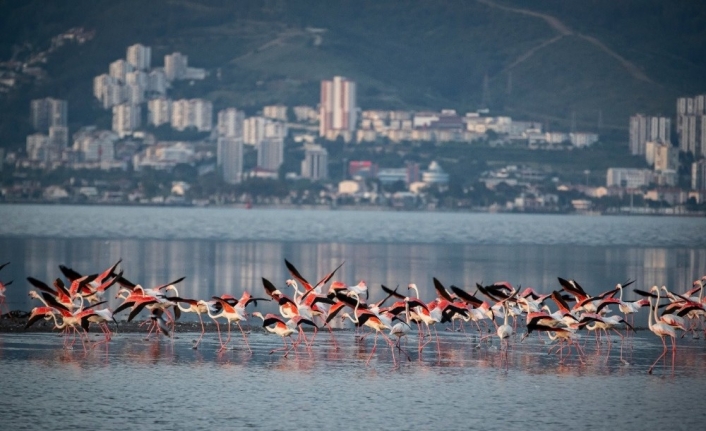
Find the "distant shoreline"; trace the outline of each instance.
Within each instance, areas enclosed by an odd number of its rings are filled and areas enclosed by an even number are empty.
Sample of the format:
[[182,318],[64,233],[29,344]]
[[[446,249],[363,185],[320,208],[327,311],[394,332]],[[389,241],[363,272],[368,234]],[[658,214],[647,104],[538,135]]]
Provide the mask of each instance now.
[[309,211],[364,211],[409,212],[467,213],[494,214],[563,215],[594,216],[648,216],[671,217],[706,217],[706,212],[699,212],[693,211],[678,213],[671,213],[647,210],[643,208],[637,208],[633,210],[616,209],[615,211],[558,211],[506,210],[495,208],[485,208],[481,207],[469,208],[402,208],[379,206],[357,205],[340,205],[336,206],[326,205],[292,204],[258,204],[254,205],[245,203],[213,204],[201,205],[193,203],[141,203],[119,202],[55,202],[42,200],[40,201],[0,201],[0,205],[34,205],[57,206],[98,206],[121,207],[170,208],[214,208],[247,210],[252,209],[270,209],[274,210],[283,209]]

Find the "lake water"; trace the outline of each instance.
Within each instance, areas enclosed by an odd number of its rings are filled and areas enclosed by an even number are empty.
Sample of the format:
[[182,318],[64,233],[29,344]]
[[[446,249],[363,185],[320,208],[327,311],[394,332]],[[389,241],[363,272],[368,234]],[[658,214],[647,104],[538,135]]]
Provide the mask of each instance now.
[[[241,428],[284,429],[309,427],[366,429],[451,428],[503,429],[532,426],[540,429],[581,428],[668,426],[679,430],[703,422],[705,413],[690,404],[705,395],[706,341],[680,338],[675,371],[659,366],[652,377],[645,371],[662,349],[651,333],[640,333],[626,348],[627,366],[620,361],[617,339],[610,351],[587,340],[587,365],[572,361],[563,366],[537,338],[530,338],[510,351],[506,371],[495,346],[474,349],[474,342],[459,334],[442,332],[442,359],[437,358],[431,343],[420,359],[412,351],[412,361],[393,368],[389,350],[381,343],[369,367],[364,366],[373,342],[356,343],[351,332],[337,333],[341,350],[336,352],[323,334],[309,354],[301,349],[297,357],[266,354],[282,344],[278,337],[251,333],[252,357],[239,350],[216,354],[213,334],[198,352],[189,348],[193,334],[180,334],[176,341],[145,341],[136,334],[119,334],[106,352],[63,351],[60,337],[50,334],[0,334],[0,423],[12,429],[34,429],[55,426],[58,414],[65,429],[123,429],[130,420],[139,429],[188,429]],[[27,275],[49,282],[59,276],[59,263],[85,273],[98,272],[120,259],[127,278],[149,287],[187,276],[178,287],[182,296],[205,298],[226,292],[238,297],[244,289],[262,296],[261,276],[282,287],[289,276],[283,259],[293,262],[304,276],[314,280],[345,262],[334,278],[352,284],[362,279],[368,283],[372,299],[381,298],[380,283],[393,287],[416,283],[423,298],[433,298],[432,277],[470,289],[476,284],[504,280],[545,293],[560,288],[556,277],[573,278],[594,295],[632,278],[639,289],[662,284],[680,293],[706,272],[706,218],[541,216],[497,214],[271,210],[255,209],[0,205],[0,262],[13,262],[0,273],[1,280],[16,280],[8,289],[9,308],[28,310],[36,304],[27,297]],[[273,304],[261,304],[262,313],[276,310]],[[646,325],[646,313],[641,314],[635,323]],[[630,290],[624,298],[636,299]]]

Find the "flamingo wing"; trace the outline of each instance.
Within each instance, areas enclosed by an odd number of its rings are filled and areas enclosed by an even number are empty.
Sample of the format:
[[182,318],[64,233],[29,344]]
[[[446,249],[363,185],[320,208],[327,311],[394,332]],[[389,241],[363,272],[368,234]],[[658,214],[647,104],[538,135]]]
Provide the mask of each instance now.
[[274,285],[273,283],[263,277],[262,279],[263,285],[264,288],[267,295],[276,300],[279,300],[278,296],[275,292],[279,291],[278,290]]
[[437,292],[437,293],[441,298],[445,299],[450,302],[453,302],[454,299],[451,297],[449,293],[440,281],[435,277],[433,277],[433,281],[434,287]]
[[39,280],[32,277],[27,277],[27,280],[36,288],[43,292],[45,292],[55,296],[57,295],[57,291],[48,286],[47,284]]
[[480,300],[473,295],[458,287],[452,285],[451,288],[454,293],[461,299],[465,302],[473,306],[474,307],[478,307],[482,305],[483,301]]

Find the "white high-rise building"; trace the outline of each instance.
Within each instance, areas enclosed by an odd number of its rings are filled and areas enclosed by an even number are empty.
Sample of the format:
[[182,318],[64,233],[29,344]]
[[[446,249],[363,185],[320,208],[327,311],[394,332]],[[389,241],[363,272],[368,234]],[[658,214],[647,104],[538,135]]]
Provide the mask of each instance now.
[[287,121],[287,106],[281,105],[270,105],[263,108],[263,116],[268,118],[285,122]]
[[188,56],[182,54],[178,52],[174,52],[173,54],[165,55],[164,65],[164,69],[167,80],[170,81],[184,79],[187,73],[188,63]]
[[68,127],[62,126],[50,126],[49,129],[49,139],[50,143],[54,146],[60,151],[68,147],[69,139]]
[[677,115],[699,115],[706,114],[706,95],[698,95],[693,97],[682,97],[677,99]]
[[243,142],[242,137],[219,137],[217,142],[218,148],[218,165],[224,181],[230,184],[235,184],[241,182],[243,171]]
[[113,109],[112,130],[118,134],[121,138],[127,135],[131,135],[141,124],[141,110],[139,105],[132,105],[127,103],[114,106]]
[[315,109],[309,106],[294,106],[293,110],[296,122],[307,122],[318,121],[319,117],[319,112]]
[[218,134],[217,149],[217,164],[225,181],[232,184],[238,182],[242,179],[243,165],[243,134],[244,112],[238,110],[234,108],[230,108],[219,111],[218,116],[217,130]]
[[319,115],[320,127],[320,136],[332,137],[343,132],[347,132],[352,133],[355,129],[357,116],[356,83],[343,77],[337,76],[330,80],[321,81],[320,117]]
[[273,138],[284,139],[287,135],[287,127],[286,123],[279,121],[268,121],[265,126],[264,133],[264,138]]
[[646,142],[651,141],[670,142],[671,124],[671,119],[667,117],[653,117],[638,114],[630,117],[630,138],[629,142],[631,154],[636,155],[645,155],[646,147]]
[[171,100],[164,97],[157,97],[159,98],[152,99],[148,101],[148,123],[157,127],[171,122],[172,106]]
[[697,158],[702,156],[706,156],[706,115],[701,114],[695,115],[683,115],[679,117],[680,122],[679,141],[679,150],[683,152],[691,152]]
[[212,130],[213,124],[213,109],[212,104],[210,101],[202,99],[190,99],[190,118],[193,118],[192,126],[196,128],[199,131],[203,132]]
[[167,82],[166,75],[163,69],[155,69],[150,72],[148,78],[148,86],[147,88],[149,92],[158,94],[162,95],[166,95],[167,87]]
[[110,75],[106,74],[102,74],[95,77],[93,81],[93,93],[97,100],[103,101],[104,92],[106,87],[111,83],[115,81]]
[[284,139],[276,137],[272,137],[270,138],[266,138],[261,141],[258,147],[257,160],[257,165],[262,168],[272,171],[277,171],[284,161]]
[[172,102],[171,121],[172,128],[177,130],[182,131],[191,126],[191,121],[189,117],[190,109],[189,99],[180,99]]
[[115,155],[114,151],[115,143],[119,138],[117,134],[113,132],[105,130],[96,130],[95,127],[88,127],[80,130],[73,136],[74,141],[73,145],[73,149],[81,153],[83,161],[88,162],[110,162],[114,161]]
[[245,119],[244,126],[244,143],[250,145],[257,146],[261,140],[265,137],[265,127],[267,123],[267,119],[263,117],[256,116]]
[[649,185],[654,179],[654,175],[653,171],[647,169],[625,168],[609,168],[607,171],[607,187],[618,187],[637,188]]
[[234,108],[230,108],[219,111],[218,116],[217,130],[219,136],[228,137],[243,137],[244,117],[244,113]]
[[138,84],[128,84],[124,86],[126,103],[136,105],[141,104],[145,99],[145,88]]
[[126,74],[133,71],[133,66],[123,59],[119,59],[109,64],[109,75],[114,78],[120,83],[126,83]]
[[649,165],[653,166],[655,171],[675,171],[679,169],[678,148],[672,146],[671,143],[665,143],[652,141],[646,142],[646,152],[645,157],[648,164]]
[[40,133],[35,133],[26,137],[26,150],[28,159],[32,161],[45,162],[51,161],[51,150],[48,136]]
[[138,70],[149,70],[151,67],[151,48],[140,44],[136,44],[127,48],[127,53],[126,57],[128,63]]
[[125,102],[127,98],[126,93],[127,93],[125,87],[117,82],[117,80],[113,78],[110,83],[109,81],[103,88],[102,103],[104,109],[108,109],[114,106]]
[[324,148],[319,145],[313,144],[307,144],[305,147],[305,157],[301,164],[301,176],[304,178],[308,178],[312,180],[320,180],[328,178],[328,153]]
[[172,128],[182,131],[191,127],[195,128],[199,131],[211,131],[213,125],[212,102],[202,99],[183,99],[172,102]]
[[145,90],[148,88],[149,80],[148,74],[141,70],[135,70],[137,71],[130,72],[126,74],[126,84],[131,85],[138,85]]
[[706,94],[689,97],[677,98],[677,122],[676,127],[679,144],[679,150],[683,152],[691,152],[694,157],[698,158],[702,156],[706,156]]
[[703,191],[706,190],[706,159],[702,159],[692,163],[691,176],[691,188],[694,190],[699,190]]
[[66,100],[48,98],[32,100],[30,106],[30,118],[33,128],[38,131],[47,132],[51,126],[59,126],[66,127],[68,124],[68,104]]

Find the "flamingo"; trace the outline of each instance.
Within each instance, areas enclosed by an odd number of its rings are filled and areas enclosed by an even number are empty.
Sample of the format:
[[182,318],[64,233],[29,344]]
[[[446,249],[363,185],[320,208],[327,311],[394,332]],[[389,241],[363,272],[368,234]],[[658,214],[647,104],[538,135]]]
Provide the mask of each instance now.
[[[167,336],[170,336],[170,332],[162,325],[163,321],[162,315],[165,313],[165,308],[173,304],[167,301],[165,295],[158,290],[150,289],[145,289],[138,285],[131,291],[123,287],[116,296],[116,298],[123,298],[124,302],[114,310],[113,314],[117,314],[126,308],[132,308],[127,320],[130,322],[145,308],[150,309],[150,323],[147,338],[151,336],[152,332],[160,331]],[[127,291],[127,296],[121,296]],[[146,293],[151,292],[155,294]]]
[[[508,362],[509,339],[514,333],[513,327],[508,324],[509,311],[507,310],[508,306],[508,302],[504,300],[503,305],[504,309],[505,307],[504,320],[503,324],[497,327],[496,333],[501,341],[501,359],[504,351],[505,358],[506,368],[507,371],[508,366]],[[502,348],[504,343],[504,349]]]
[[[56,289],[53,289],[43,282],[32,277],[27,277],[27,280],[36,288],[44,293],[51,295],[59,303],[68,309],[71,310],[77,307],[73,297],[72,298],[61,280],[57,278],[53,284]],[[39,295],[34,291],[30,291],[29,296],[39,299]]]
[[73,295],[79,294],[85,298],[91,303],[96,303],[102,301],[105,290],[106,290],[118,281],[122,276],[122,271],[116,275],[115,271],[117,267],[121,262],[122,258],[113,265],[102,273],[91,276],[83,276],[74,270],[63,265],[59,265],[60,270],[71,283],[70,293]]
[[[670,313],[666,314],[663,314],[659,317],[660,321],[665,323],[675,329],[679,329],[683,331],[685,336],[687,330],[684,318],[677,314]],[[661,289],[667,296],[670,292],[667,290],[666,286],[662,286]]]
[[[90,322],[91,323],[97,323],[106,338],[98,343],[108,343],[112,337],[112,332],[108,326],[108,322],[113,321],[117,327],[117,323],[110,309],[107,308],[103,309],[91,309],[92,312],[82,316],[81,325],[84,331],[88,332]],[[94,306],[100,303],[96,303],[91,305]]]
[[285,350],[284,357],[286,358],[292,348],[296,348],[297,343],[292,341],[291,347],[287,343],[285,338],[289,337],[291,341],[291,336],[296,330],[296,328],[302,324],[308,324],[316,327],[316,325],[313,321],[297,316],[285,322],[282,318],[273,314],[267,314],[264,318],[260,312],[255,312],[251,314],[263,320],[263,327],[269,332],[281,336],[284,344],[283,348],[274,349],[269,352],[269,355],[277,351]]
[[[670,337],[672,342],[672,366],[674,369],[674,365],[676,350],[676,334],[674,328],[663,322],[658,319],[656,304],[658,304],[660,299],[660,290],[657,286],[653,286],[650,290],[650,292],[656,292],[657,300],[655,306],[653,306],[651,295],[648,299],[650,303],[650,313],[648,316],[648,326],[650,330],[661,339],[664,348],[662,352],[648,370],[648,374],[652,374],[652,371],[657,362],[667,353],[667,346],[665,341],[665,337]],[[653,313],[655,322],[654,324],[652,323],[653,317]]]
[[404,351],[409,361],[411,360],[408,352],[402,349],[401,345],[401,341],[402,337],[407,337],[410,332],[411,332],[409,304],[409,298],[405,298],[404,302],[405,304],[405,321],[401,321],[392,326],[389,333],[390,337],[395,336],[397,339],[396,346],[400,352]]
[[58,325],[56,318],[57,311],[54,308],[47,305],[43,305],[45,306],[34,307],[31,311],[27,322],[24,327],[26,329],[30,327],[39,320],[43,318],[46,320],[50,320],[53,318],[55,322],[55,325]]
[[[201,332],[199,338],[193,341],[192,349],[197,349],[205,333],[205,329],[202,317],[202,314],[207,313],[214,305],[216,301],[208,301],[183,298],[177,296],[175,297],[168,297],[167,300],[175,303],[178,308],[182,312],[197,314],[201,327]],[[182,303],[188,304],[188,307],[182,307]]]
[[293,278],[297,280],[303,284],[306,291],[314,290],[318,293],[322,293],[320,290],[334,275],[337,270],[342,266],[344,262],[343,262],[331,272],[322,278],[319,282],[312,286],[299,272],[286,258],[285,260],[285,264]]
[[[426,325],[429,336],[431,338],[431,331],[430,326],[434,325],[436,341],[437,341],[437,350],[440,359],[441,355],[440,344],[435,324],[440,322],[442,318],[442,310],[438,307],[437,307],[435,302],[431,302],[433,303],[427,304],[427,308],[415,307],[414,312],[422,322]],[[408,290],[414,290],[417,298],[419,298],[418,287],[413,283],[408,284]],[[420,354],[423,349],[431,340],[431,339],[426,342],[420,345],[419,350]]]
[[369,327],[375,331],[374,345],[370,355],[366,362],[366,366],[368,365],[376,349],[378,335],[381,335],[390,347],[394,363],[396,363],[394,352],[394,343],[387,337],[383,331],[392,329],[387,325],[386,325],[372,312],[365,310],[360,310],[357,305],[354,311],[355,318],[351,317],[349,313],[343,313],[341,317],[343,319],[347,318],[356,324],[356,326],[360,326],[364,325]]
[[[245,314],[245,307],[249,302],[250,296],[248,292],[244,292],[242,297],[234,307],[221,297],[215,296],[211,298],[221,304],[221,311],[213,314],[210,308],[207,308],[207,314],[216,322],[219,337],[219,341],[221,345],[219,352],[226,350],[231,338],[231,323],[235,322],[240,330],[245,344],[252,355],[252,351],[248,342],[247,337],[240,324],[241,321],[247,321]],[[228,335],[227,339],[224,343],[221,336],[220,327],[217,320],[219,318],[225,318],[228,325]]]
[[[579,337],[574,328],[556,328],[546,332],[551,341],[559,340],[558,349],[560,356],[560,363],[563,363],[566,358],[567,360],[571,353],[571,345],[575,346],[579,360],[582,364],[585,363],[583,358],[585,355],[581,347],[578,342]],[[570,353],[564,359],[563,354],[564,347],[563,343],[566,343]],[[552,349],[549,349],[550,354]]]

